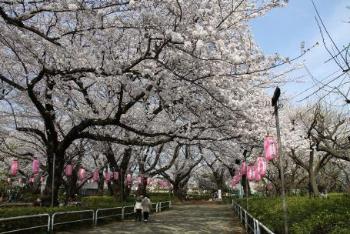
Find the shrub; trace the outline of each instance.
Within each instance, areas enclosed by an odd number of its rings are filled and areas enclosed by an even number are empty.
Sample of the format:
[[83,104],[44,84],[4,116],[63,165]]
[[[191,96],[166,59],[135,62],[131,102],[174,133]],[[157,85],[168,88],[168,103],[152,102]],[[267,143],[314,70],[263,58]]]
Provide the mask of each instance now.
[[110,196],[89,196],[87,197],[83,197],[81,200],[82,206],[84,207],[95,208],[93,207],[102,208],[107,207],[122,206],[121,202],[117,201],[116,200],[114,197]]
[[[287,201],[288,207],[288,218],[290,230],[291,233],[313,233],[317,234],[330,233],[350,233],[350,213],[349,209],[350,205],[350,197],[337,194],[331,194],[328,199],[301,197],[288,197]],[[273,231],[277,233],[283,233],[283,224],[282,203],[280,198],[250,198],[248,202],[248,211],[256,218],[267,226]],[[242,199],[238,201],[244,208],[246,205],[246,199]]]
[[153,202],[151,203],[156,203],[156,202],[172,200],[174,199],[174,197],[171,193],[169,196],[169,193],[148,193],[147,195],[149,196],[151,201]]

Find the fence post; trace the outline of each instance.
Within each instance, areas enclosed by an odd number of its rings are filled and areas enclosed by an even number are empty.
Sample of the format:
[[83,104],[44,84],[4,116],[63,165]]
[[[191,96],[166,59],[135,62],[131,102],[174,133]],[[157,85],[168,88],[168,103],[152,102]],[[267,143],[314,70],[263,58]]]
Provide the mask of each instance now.
[[172,204],[171,200],[170,202],[169,200],[169,210],[171,208]]
[[257,234],[256,229],[256,221],[254,217],[253,220],[253,230],[254,234]]
[[158,209],[160,213],[162,210],[162,202],[160,202],[159,205]]
[[53,215],[52,213],[51,226],[51,231],[55,230],[54,229],[54,221],[55,215],[57,213],[54,213]]
[[159,201],[158,203],[157,201],[156,206],[156,214],[158,211]]
[[47,230],[49,234],[50,230],[51,218],[50,214],[49,213],[48,216],[48,225]]
[[[258,220],[252,216],[244,209],[239,205],[236,202],[234,205],[236,208],[236,214],[239,215],[240,220],[242,225],[244,225],[245,228],[247,233],[261,234],[261,228],[263,231],[263,233],[275,234],[274,233],[262,223]],[[250,226],[248,221],[250,216],[251,220],[252,218],[252,226]],[[244,218],[243,216],[244,214]]]
[[241,206],[239,209],[240,211],[240,219],[242,223],[243,220],[243,214]]
[[99,209],[97,209],[95,215],[95,223],[94,223],[96,227],[98,220],[98,213]]
[[94,223],[96,222],[97,224],[97,218],[95,221],[96,215],[95,217],[95,212],[96,211],[92,210],[92,217],[93,215],[92,220],[92,225],[96,224]]
[[122,212],[121,219],[124,220],[125,216],[124,218],[125,211],[125,207],[122,207]]

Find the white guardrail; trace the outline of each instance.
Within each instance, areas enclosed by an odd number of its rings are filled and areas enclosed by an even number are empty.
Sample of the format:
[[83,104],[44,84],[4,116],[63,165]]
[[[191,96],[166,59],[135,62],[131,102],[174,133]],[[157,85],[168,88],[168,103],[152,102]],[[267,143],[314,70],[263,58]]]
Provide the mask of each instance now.
[[[60,212],[56,212],[52,215],[51,224],[51,230],[53,231],[55,225],[60,225],[64,224],[81,222],[85,221],[89,221],[91,220],[93,224],[94,222],[95,218],[95,211],[93,210],[81,210],[77,211],[70,211]],[[86,214],[90,214],[91,212],[92,216],[87,218],[81,218],[73,220],[57,222],[55,223],[55,218],[58,216],[73,214]],[[80,215],[82,216],[84,215]]]
[[[134,216],[134,206],[124,206],[122,207],[105,208],[101,208],[94,210],[84,210],[72,211],[56,212],[51,215],[47,214],[30,215],[4,218],[0,218],[0,234],[13,233],[21,231],[37,229],[41,228],[45,228],[49,232],[54,230],[55,226],[72,223],[76,223],[80,222],[91,221],[93,225],[97,225],[99,220],[116,217],[120,217],[120,220],[124,220],[126,216]],[[6,222],[11,221],[30,219],[34,219],[43,218],[43,217],[47,218],[45,225],[39,225],[9,230],[2,230],[6,226]],[[166,201],[164,202],[152,203],[152,211],[156,212],[160,212],[167,208],[171,208],[171,201]],[[68,217],[73,214],[77,214],[80,218],[69,219]],[[61,221],[58,219],[63,216],[65,218]],[[39,222],[31,222],[35,225]]]
[[247,233],[260,234],[266,234],[264,233],[271,234],[275,234],[272,231],[259,221],[256,219],[249,213],[239,205],[232,200],[232,205],[233,209],[243,225],[244,225]]
[[[95,215],[95,223],[93,224],[97,225],[99,219],[104,219],[114,217],[120,217],[122,221],[124,217],[124,208],[122,207],[115,207],[113,208],[105,208],[97,209]],[[105,213],[109,213],[110,214],[105,214]]]
[[[10,221],[22,220],[27,219],[33,219],[33,221],[37,218],[41,218],[43,217],[47,218],[46,224],[44,225],[39,225],[27,227],[5,231],[2,231],[1,234],[6,233],[12,233],[29,230],[41,228],[46,228],[46,229],[49,233],[50,229],[50,222],[51,218],[49,214],[40,214],[36,215],[29,215],[12,217],[4,218],[0,218],[0,226],[1,228],[2,224],[7,222]],[[32,222],[32,223],[36,223],[37,222]]]

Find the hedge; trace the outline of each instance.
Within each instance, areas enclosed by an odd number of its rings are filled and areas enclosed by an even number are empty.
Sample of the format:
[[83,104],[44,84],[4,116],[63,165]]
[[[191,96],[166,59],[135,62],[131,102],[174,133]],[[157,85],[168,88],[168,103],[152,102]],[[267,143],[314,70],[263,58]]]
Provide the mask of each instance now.
[[[287,197],[288,215],[288,221],[290,233],[306,234],[346,233],[350,233],[350,197],[345,195],[332,195],[327,198],[292,197]],[[283,233],[283,219],[281,198],[252,198],[248,200],[248,212],[276,233]],[[243,206],[241,207],[246,207],[246,199],[242,199],[237,202]]]

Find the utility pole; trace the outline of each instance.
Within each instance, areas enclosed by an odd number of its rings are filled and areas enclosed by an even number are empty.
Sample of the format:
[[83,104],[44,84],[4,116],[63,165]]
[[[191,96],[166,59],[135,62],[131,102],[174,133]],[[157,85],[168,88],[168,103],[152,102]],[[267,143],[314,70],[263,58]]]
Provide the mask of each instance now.
[[51,196],[51,207],[54,207],[54,196],[55,180],[55,165],[56,157],[56,153],[53,153],[53,161],[52,166],[53,164],[52,171],[52,181]]
[[246,197],[246,209],[248,212],[248,205],[249,189],[249,183],[247,173],[248,164],[247,163],[247,155],[248,151],[246,150],[245,149],[243,153],[245,165],[246,166],[245,171],[246,171],[245,180],[245,186],[244,190]]
[[284,155],[282,151],[281,137],[280,132],[279,120],[278,109],[278,102],[280,95],[281,92],[279,87],[277,87],[272,98],[272,105],[274,108],[274,113],[276,122],[276,126],[278,143],[278,151],[280,168],[281,176],[281,184],[282,190],[281,194],[282,198],[282,202],[284,217],[284,234],[288,234],[288,221],[287,206],[285,192],[284,170],[283,164],[284,160]]

